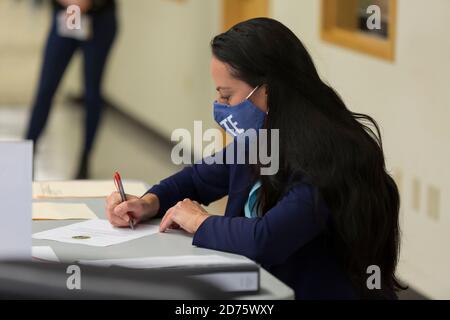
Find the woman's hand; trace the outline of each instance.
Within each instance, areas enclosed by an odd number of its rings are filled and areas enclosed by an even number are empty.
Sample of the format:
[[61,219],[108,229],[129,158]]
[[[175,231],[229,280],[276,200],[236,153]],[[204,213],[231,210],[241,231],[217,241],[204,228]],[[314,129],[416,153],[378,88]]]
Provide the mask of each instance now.
[[131,195],[126,195],[127,202],[122,202],[120,194],[118,192],[114,192],[106,199],[106,214],[111,224],[116,227],[128,227],[129,225],[130,218],[134,219],[135,225],[143,221],[153,218],[157,213],[159,209],[159,200],[157,196],[153,194],[148,194],[141,198]]
[[203,222],[210,216],[204,208],[198,203],[189,199],[184,200],[179,202],[174,206],[167,211],[161,222],[160,227],[160,232],[164,232],[168,229],[174,229],[181,228],[189,233],[194,234],[198,229]]

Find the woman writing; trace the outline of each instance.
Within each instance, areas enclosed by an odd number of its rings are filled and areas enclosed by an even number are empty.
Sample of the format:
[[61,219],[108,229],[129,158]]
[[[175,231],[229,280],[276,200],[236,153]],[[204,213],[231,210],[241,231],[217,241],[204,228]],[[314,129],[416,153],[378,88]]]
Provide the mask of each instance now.
[[[214,38],[211,44],[213,57],[211,64],[212,76],[217,86],[218,98],[214,105],[216,120],[223,125],[222,119],[229,115],[241,130],[256,129],[279,130],[279,143],[280,168],[275,175],[261,175],[261,165],[223,164],[207,164],[203,162],[187,168],[155,185],[141,198],[127,196],[128,201],[121,203],[119,194],[113,193],[107,200],[107,216],[114,226],[127,227],[130,216],[138,222],[153,218],[161,218],[160,231],[179,227],[193,234],[193,245],[243,255],[252,259],[295,290],[296,299],[343,299],[376,298],[396,299],[395,290],[401,288],[394,274],[399,253],[399,194],[393,179],[387,174],[381,142],[368,125],[379,128],[369,116],[350,112],[335,92],[321,80],[311,58],[299,39],[286,27],[273,19],[259,18],[241,23]],[[225,216],[212,216],[201,207],[229,195]],[[381,289],[371,291],[367,286],[369,266],[378,266],[381,272]],[[226,148],[220,154],[226,157]],[[223,126],[229,132],[231,126]]]

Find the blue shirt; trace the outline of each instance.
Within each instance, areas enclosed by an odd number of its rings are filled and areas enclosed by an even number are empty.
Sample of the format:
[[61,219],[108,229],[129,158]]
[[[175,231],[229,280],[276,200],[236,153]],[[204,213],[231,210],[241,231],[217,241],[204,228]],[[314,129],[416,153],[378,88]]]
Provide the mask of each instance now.
[[261,181],[258,180],[254,185],[251,190],[250,189],[249,195],[244,207],[245,216],[248,218],[256,218],[261,215],[260,214],[258,209],[257,202],[259,191],[261,187]]

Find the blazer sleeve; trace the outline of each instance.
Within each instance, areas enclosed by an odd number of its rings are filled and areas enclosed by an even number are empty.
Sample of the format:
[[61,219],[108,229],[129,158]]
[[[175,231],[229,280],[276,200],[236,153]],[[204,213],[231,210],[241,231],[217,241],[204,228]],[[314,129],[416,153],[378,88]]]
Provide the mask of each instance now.
[[[159,197],[160,207],[157,218],[163,216],[167,210],[178,202],[186,198],[196,201],[204,205],[208,205],[213,202],[227,195],[229,188],[229,166],[224,162],[221,164],[210,164],[207,159],[203,159],[201,162],[185,168],[172,176],[163,180],[158,184],[153,186],[147,193],[152,193]],[[225,157],[225,149],[214,156]]]
[[325,227],[325,223],[315,214],[312,188],[304,184],[293,188],[270,210],[261,218],[256,218],[212,216],[207,218],[201,225],[195,234],[193,240],[193,245],[206,248],[243,255],[263,265],[274,265],[281,264],[296,251],[319,235]]

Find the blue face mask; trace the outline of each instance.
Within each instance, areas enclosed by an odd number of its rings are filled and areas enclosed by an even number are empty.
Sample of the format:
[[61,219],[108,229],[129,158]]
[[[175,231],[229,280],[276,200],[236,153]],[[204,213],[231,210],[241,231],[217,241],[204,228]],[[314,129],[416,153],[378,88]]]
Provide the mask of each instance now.
[[258,86],[251,92],[243,102],[235,106],[231,106],[214,102],[214,117],[216,122],[225,130],[235,138],[249,129],[259,130],[263,127],[266,116],[266,114],[253,104],[249,99],[259,87]]

